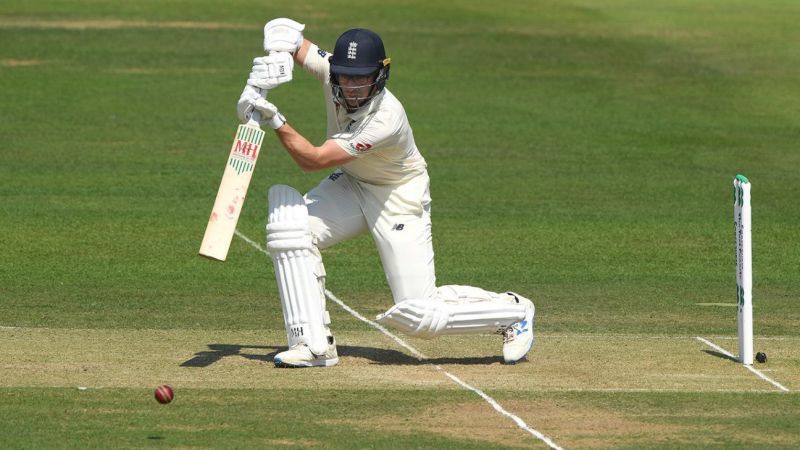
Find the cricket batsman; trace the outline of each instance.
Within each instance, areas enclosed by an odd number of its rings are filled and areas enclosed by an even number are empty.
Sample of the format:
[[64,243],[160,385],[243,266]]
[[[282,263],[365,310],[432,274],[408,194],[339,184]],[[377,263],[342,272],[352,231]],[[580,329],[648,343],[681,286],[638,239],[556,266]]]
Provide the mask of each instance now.
[[[345,240],[370,232],[377,248],[395,304],[375,319],[380,323],[390,325],[407,334],[428,338],[449,334],[492,333],[502,334],[504,362],[513,364],[525,357],[534,344],[534,305],[530,300],[512,292],[497,293],[463,285],[436,286],[431,226],[431,201],[426,163],[416,144],[403,106],[387,88],[391,64],[380,37],[372,31],[358,28],[345,31],[335,43],[332,55],[303,37],[305,25],[283,17],[265,24],[264,47],[269,56],[255,58],[248,81],[236,107],[241,122],[247,122],[255,110],[259,112],[262,126],[269,125],[302,171],[333,170],[315,188],[303,195],[286,184],[270,187],[266,236],[280,295],[289,348],[273,357],[277,367],[324,367],[338,364],[338,356],[325,303],[325,272],[320,251]],[[297,64],[321,83],[327,112],[327,139],[317,146],[295,130],[275,106],[260,95],[261,89],[271,89],[291,80],[291,71]]]

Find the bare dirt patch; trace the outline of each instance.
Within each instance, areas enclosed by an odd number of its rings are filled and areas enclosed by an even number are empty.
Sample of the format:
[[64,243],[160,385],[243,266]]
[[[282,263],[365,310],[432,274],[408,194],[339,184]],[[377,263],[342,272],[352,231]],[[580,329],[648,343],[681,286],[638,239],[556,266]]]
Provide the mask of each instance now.
[[396,350],[381,348],[368,335],[343,333],[339,335],[340,365],[322,371],[275,369],[271,358],[285,347],[286,337],[282,332],[253,330],[236,331],[202,330],[138,330],[18,328],[0,330],[0,352],[4,357],[0,364],[0,386],[11,387],[149,387],[168,381],[176,387],[209,388],[268,388],[279,386],[290,389],[315,387],[322,389],[352,388],[375,389],[395,388],[426,389],[460,389],[429,365],[413,363],[414,359]]
[[214,68],[187,68],[183,67],[167,68],[129,67],[127,68],[117,68],[109,69],[108,72],[113,74],[128,75],[168,75],[203,74],[216,74],[225,73],[225,70]]
[[[532,403],[510,400],[505,402],[509,409],[520,412],[521,416],[535,422],[532,426],[566,448],[611,448],[643,442],[656,443],[668,436],[690,435],[694,427],[671,424],[660,424],[649,421],[639,420],[634,416],[617,411],[589,406],[568,401],[538,400]],[[636,441],[643,436],[648,436],[644,441]],[[631,440],[631,436],[637,436],[636,440]],[[536,419],[529,419],[532,415]]]
[[[237,29],[248,28],[248,24],[224,22],[184,21],[156,21],[112,19],[87,19],[77,20],[57,19],[53,20],[16,18],[12,19],[6,18],[0,18],[0,28],[20,28],[53,29],[82,30],[92,29],[97,30],[150,28],[163,29],[204,29],[208,30],[223,29]],[[255,23],[251,26],[256,27]]]
[[41,60],[25,59],[0,59],[0,66],[5,67],[27,67],[41,65],[46,63]]

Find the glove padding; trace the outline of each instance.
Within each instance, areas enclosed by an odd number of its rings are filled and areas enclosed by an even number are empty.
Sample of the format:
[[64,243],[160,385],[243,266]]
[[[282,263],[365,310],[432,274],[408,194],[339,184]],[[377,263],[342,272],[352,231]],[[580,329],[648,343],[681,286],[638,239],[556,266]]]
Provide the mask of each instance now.
[[292,80],[292,75],[294,64],[293,56],[286,52],[274,52],[268,56],[260,57],[253,59],[253,66],[246,84],[259,88],[269,90]]
[[269,124],[274,129],[280,128],[286,121],[283,115],[280,113],[275,105],[267,101],[262,95],[259,89],[247,84],[244,89],[237,104],[237,113],[239,118],[242,123],[247,123],[251,118],[254,111],[258,111],[260,116],[259,125]]
[[299,49],[304,40],[302,32],[306,26],[288,18],[280,18],[269,21],[264,28],[264,51],[267,53],[274,52],[287,52],[294,53]]

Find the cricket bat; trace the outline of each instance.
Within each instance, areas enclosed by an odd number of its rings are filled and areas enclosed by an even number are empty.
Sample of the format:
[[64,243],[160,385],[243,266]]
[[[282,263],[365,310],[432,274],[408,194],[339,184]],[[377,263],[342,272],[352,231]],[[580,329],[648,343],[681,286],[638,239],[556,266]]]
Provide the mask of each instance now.
[[199,255],[220,261],[225,261],[236,227],[238,220],[261,148],[265,133],[260,129],[259,122],[260,115],[258,111],[254,111],[248,123],[239,125],[230,152],[228,159],[199,251]]

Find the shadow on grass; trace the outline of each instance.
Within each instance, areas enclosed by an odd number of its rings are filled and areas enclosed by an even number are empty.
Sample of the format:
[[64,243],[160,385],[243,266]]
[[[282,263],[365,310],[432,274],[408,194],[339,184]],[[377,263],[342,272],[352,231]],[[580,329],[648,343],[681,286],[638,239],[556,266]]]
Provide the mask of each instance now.
[[[194,357],[180,364],[180,367],[207,367],[221,360],[222,358],[235,356],[265,362],[271,362],[275,354],[281,351],[282,347],[233,344],[208,344],[209,350],[197,352]],[[257,350],[273,350],[266,355],[259,353],[253,353],[249,352],[243,353],[241,351],[250,349]]]
[[738,363],[740,361],[736,358],[728,355],[717,351],[705,349],[702,351],[712,356],[714,356],[719,358],[728,360],[733,361]]
[[432,358],[421,360],[415,357],[396,350],[366,347],[348,346],[338,346],[340,356],[346,356],[367,359],[377,364],[390,365],[412,365],[435,364],[476,365],[486,365],[494,363],[502,363],[502,356],[467,357],[459,358],[454,357],[440,358]]
[[[502,363],[502,356],[467,357],[461,358],[451,357],[420,360],[415,357],[396,350],[356,346],[346,346],[338,345],[337,349],[340,356],[367,359],[376,364],[389,365],[415,365],[432,364],[463,365],[487,365],[495,363]],[[266,362],[271,362],[278,352],[285,350],[285,347],[232,344],[216,344],[208,344],[209,350],[197,352],[192,358],[180,364],[180,367],[191,367],[198,368],[207,367],[227,357],[241,357],[252,360]],[[265,349],[270,351],[266,354],[262,353]]]

